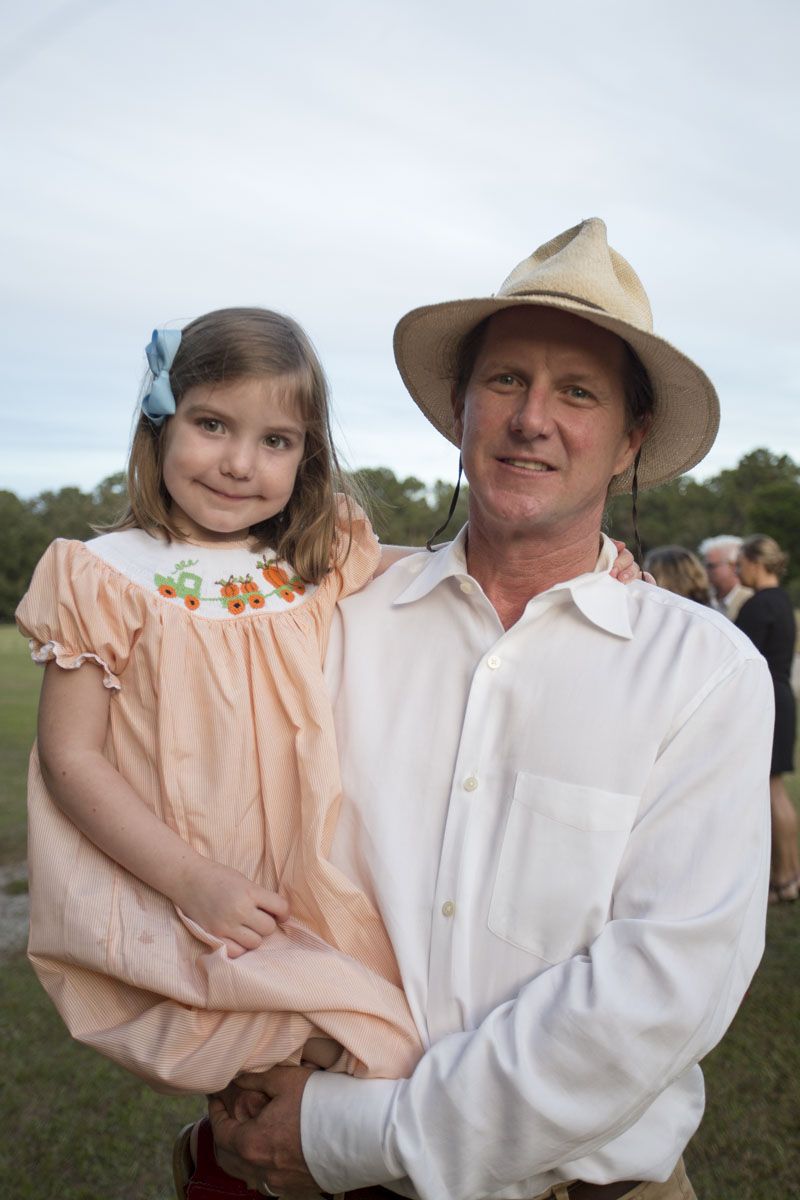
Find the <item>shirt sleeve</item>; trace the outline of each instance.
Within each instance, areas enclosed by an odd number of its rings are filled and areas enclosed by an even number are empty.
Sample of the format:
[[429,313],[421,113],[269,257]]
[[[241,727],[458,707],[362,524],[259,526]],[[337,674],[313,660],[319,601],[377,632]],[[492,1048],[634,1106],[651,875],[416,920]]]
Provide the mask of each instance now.
[[337,534],[335,554],[336,567],[334,572],[339,585],[336,599],[340,600],[365,586],[372,579],[379,564],[381,555],[379,542],[365,513],[353,500],[338,492],[336,497],[337,511]]
[[629,1129],[666,1088],[714,1047],[731,1021],[763,952],[769,861],[769,773],[774,691],[763,659],[748,656],[719,672],[678,716],[655,761],[617,878],[610,919],[588,951],[535,976],[513,1000],[492,1011],[476,1031],[452,1034],[431,1047],[408,1081],[357,1080],[316,1073],[305,1090],[302,1115],[303,1151],[320,1187],[335,1192],[370,1184],[396,1182],[399,1191],[407,1191],[406,1175],[423,1200],[478,1200],[557,1168],[579,1178],[584,1160]]
[[47,550],[37,566],[28,591],[18,606],[15,616],[19,631],[28,638],[33,661],[43,665],[53,659],[62,669],[76,669],[88,661],[96,662],[103,670],[103,684],[110,689],[120,689],[119,675],[124,671],[141,622],[141,616],[128,581],[90,552],[82,542],[57,539]]

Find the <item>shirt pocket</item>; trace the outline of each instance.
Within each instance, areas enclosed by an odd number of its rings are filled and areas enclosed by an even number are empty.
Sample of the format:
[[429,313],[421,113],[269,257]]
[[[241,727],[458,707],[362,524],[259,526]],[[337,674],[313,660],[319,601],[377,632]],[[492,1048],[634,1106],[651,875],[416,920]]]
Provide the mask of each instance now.
[[639,796],[611,792],[522,772],[517,777],[500,853],[487,922],[492,933],[552,964],[586,950],[608,920],[615,878],[639,804]]

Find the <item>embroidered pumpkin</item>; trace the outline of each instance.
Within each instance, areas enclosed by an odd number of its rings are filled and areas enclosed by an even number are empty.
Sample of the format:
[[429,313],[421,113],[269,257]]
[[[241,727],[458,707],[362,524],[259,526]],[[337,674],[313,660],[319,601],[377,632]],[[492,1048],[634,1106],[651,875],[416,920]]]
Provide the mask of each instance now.
[[226,580],[219,580],[215,581],[220,587],[222,597],[233,597],[238,596],[240,591],[239,584],[234,581],[233,576],[231,576]]
[[254,581],[250,575],[240,580],[240,589],[243,594],[250,594],[258,591],[258,584]]
[[272,584],[272,587],[279,588],[288,583],[288,577],[286,573],[283,569],[273,563],[268,565],[263,569],[262,573],[265,579]]

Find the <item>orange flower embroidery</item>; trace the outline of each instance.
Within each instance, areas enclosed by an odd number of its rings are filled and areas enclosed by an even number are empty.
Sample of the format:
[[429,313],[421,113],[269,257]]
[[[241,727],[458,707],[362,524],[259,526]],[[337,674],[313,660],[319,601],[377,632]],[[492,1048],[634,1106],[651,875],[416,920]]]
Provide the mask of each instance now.
[[234,615],[239,615],[245,611],[245,603],[241,598],[237,597],[237,598],[228,600],[227,604],[227,608],[230,613]]
[[171,599],[176,597],[177,593],[176,589],[172,586],[168,584],[162,584],[158,589],[159,593],[163,596]]
[[263,608],[265,604],[265,598],[260,594],[254,593],[249,595],[248,600],[249,603],[252,608],[257,609]]
[[186,595],[184,598],[184,603],[187,608],[191,610],[195,610],[199,608],[200,604],[200,601],[198,597],[194,595]]

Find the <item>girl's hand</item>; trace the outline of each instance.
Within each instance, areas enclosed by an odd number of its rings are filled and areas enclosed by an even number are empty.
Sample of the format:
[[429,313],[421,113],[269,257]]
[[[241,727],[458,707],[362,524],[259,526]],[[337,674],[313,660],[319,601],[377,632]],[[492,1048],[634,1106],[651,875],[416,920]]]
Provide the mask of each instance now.
[[232,959],[258,947],[264,939],[274,932],[278,923],[289,917],[289,904],[283,897],[252,882],[236,870],[197,855],[185,868],[170,898],[194,922],[224,942]]
[[612,539],[618,551],[618,556],[610,571],[610,575],[625,584],[641,579],[645,582],[655,584],[654,578],[648,572],[643,572],[635,561],[631,552],[626,546],[624,542]]

